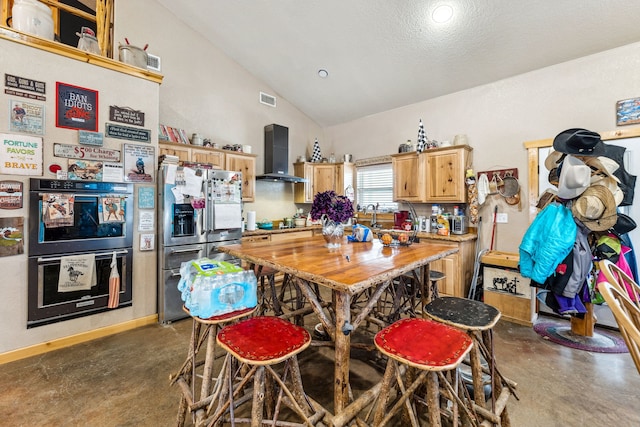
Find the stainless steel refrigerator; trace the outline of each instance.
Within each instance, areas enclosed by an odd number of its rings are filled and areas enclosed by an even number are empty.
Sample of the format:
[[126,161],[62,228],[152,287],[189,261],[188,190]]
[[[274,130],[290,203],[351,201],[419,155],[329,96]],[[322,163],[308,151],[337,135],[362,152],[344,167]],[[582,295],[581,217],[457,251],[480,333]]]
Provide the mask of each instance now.
[[223,245],[239,243],[241,238],[242,208],[242,181],[240,172],[214,170],[198,166],[160,165],[158,177],[158,239],[159,245],[158,258],[158,314],[160,323],[166,323],[187,317],[182,308],[183,303],[177,287],[180,277],[180,268],[183,262],[204,257],[238,263],[240,262],[217,249]]

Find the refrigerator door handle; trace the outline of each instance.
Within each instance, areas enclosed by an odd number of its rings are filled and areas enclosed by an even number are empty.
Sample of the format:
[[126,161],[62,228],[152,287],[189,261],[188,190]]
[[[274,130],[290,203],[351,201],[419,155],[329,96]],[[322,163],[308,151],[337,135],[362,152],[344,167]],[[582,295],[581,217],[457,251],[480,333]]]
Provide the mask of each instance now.
[[209,232],[207,227],[208,221],[208,212],[211,208],[209,205],[208,195],[209,193],[209,180],[204,178],[203,183],[203,188],[205,200],[205,208],[201,212],[201,218],[200,220],[202,225],[200,234],[203,235]]
[[211,178],[207,180],[208,190],[206,194],[207,200],[206,199],[207,207],[207,219],[209,224],[211,224],[207,231],[212,234],[215,230],[214,221],[214,208],[215,210],[214,201],[214,197],[213,192],[214,190],[212,180]]
[[194,248],[192,249],[174,250],[170,250],[170,254],[173,254],[198,252],[203,248]]

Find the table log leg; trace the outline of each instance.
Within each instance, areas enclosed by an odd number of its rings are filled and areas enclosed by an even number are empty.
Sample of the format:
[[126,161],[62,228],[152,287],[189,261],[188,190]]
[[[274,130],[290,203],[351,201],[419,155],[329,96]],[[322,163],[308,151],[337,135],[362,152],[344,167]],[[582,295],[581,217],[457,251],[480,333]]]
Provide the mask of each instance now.
[[315,293],[311,288],[310,284],[306,281],[298,278],[295,278],[296,283],[301,292],[306,298],[321,322],[322,323],[326,333],[335,341],[336,329],[334,326],[332,321],[326,315],[323,311],[323,307],[322,304],[317,297]]
[[335,292],[336,314],[335,348],[334,393],[334,414],[340,414],[349,403],[349,383],[350,351],[351,328],[350,319],[350,297],[347,293]]
[[420,292],[421,298],[421,305],[420,309],[424,314],[424,307],[431,301],[432,297],[431,293],[429,277],[430,273],[430,269],[429,264],[425,264],[422,268],[422,277],[419,283]]

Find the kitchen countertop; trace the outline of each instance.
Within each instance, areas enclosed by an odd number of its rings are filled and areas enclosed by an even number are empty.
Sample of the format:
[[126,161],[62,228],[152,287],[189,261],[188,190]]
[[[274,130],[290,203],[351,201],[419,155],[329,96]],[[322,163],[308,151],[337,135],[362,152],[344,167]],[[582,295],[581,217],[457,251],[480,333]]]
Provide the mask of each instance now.
[[[446,236],[438,235],[434,233],[418,232],[417,234],[418,238],[423,239],[456,242],[463,242],[475,240],[477,239],[477,234],[473,233],[468,233],[460,235],[453,234]],[[298,227],[292,228],[274,229],[270,230],[264,229],[257,229],[254,231],[243,231],[243,237],[287,233],[321,229],[321,225],[314,225],[312,226]],[[345,235],[348,235],[350,227],[345,227]]]
[[242,234],[243,237],[250,236],[255,236],[269,234],[276,234],[296,232],[311,230],[318,229],[322,229],[321,225],[316,225],[312,226],[308,226],[291,228],[285,228],[279,229],[281,228],[269,229],[257,229],[253,231],[249,231],[245,230]]

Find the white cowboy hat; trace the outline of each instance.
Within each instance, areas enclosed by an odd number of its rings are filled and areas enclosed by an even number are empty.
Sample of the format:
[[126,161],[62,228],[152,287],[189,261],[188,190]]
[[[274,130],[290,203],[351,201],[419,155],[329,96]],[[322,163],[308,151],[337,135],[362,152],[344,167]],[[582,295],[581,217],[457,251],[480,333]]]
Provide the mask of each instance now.
[[579,159],[571,155],[567,155],[562,163],[558,186],[558,197],[562,199],[572,199],[577,197],[587,189],[591,183],[591,168]]

